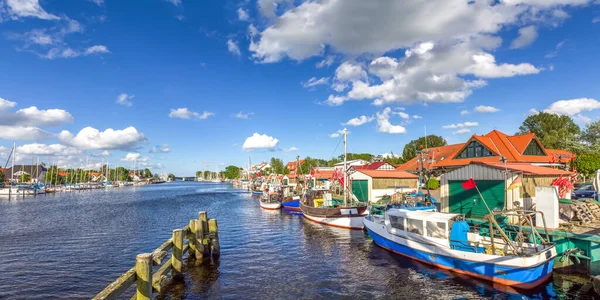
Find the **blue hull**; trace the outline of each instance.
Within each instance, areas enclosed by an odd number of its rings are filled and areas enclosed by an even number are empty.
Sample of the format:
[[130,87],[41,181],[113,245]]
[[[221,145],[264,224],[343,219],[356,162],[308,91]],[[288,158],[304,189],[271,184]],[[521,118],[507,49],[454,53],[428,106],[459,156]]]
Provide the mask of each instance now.
[[257,196],[257,195],[261,195],[264,193],[262,192],[252,191],[252,195]]
[[418,261],[455,272],[517,288],[528,289],[533,288],[540,284],[544,283],[551,275],[554,260],[552,258],[540,265],[530,268],[522,268],[503,266],[487,263],[477,262],[459,259],[420,251],[391,241],[377,234],[366,227],[375,244],[392,252],[414,259]]
[[293,200],[291,201],[287,201],[282,203],[282,207],[284,210],[286,212],[290,214],[299,215],[303,215],[303,214],[300,208],[300,201],[298,200]]

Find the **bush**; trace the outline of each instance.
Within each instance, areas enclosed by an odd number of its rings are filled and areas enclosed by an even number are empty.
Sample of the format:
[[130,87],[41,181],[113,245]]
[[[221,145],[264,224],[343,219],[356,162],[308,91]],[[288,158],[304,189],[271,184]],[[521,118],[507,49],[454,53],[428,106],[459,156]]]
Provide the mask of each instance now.
[[427,185],[427,188],[431,190],[435,190],[439,188],[440,186],[440,184],[438,180],[434,178],[430,178]]

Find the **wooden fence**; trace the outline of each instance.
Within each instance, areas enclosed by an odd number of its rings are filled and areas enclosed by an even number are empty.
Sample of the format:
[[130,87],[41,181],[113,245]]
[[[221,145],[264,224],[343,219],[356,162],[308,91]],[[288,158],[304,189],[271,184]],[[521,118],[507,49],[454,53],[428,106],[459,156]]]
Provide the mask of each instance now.
[[[191,220],[184,228],[173,230],[172,237],[152,252],[136,255],[136,265],[123,274],[92,299],[97,300],[116,299],[135,283],[137,292],[131,299],[147,300],[152,299],[152,292],[160,292],[166,284],[172,281],[178,281],[183,279],[182,273],[183,259],[184,254],[188,253],[188,264],[201,265],[204,259],[212,255],[215,259],[219,257],[220,251],[217,223],[216,219],[208,219],[206,212],[199,212],[197,220]],[[164,259],[168,256],[171,249],[171,257],[163,263]],[[153,267],[160,267],[153,273]]]

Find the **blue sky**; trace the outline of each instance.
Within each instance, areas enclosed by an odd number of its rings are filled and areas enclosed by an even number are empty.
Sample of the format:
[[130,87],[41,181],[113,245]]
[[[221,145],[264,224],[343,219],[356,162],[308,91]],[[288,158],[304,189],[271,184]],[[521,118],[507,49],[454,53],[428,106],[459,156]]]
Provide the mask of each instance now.
[[30,162],[33,155],[44,161],[74,167],[108,161],[113,165],[132,166],[134,160],[156,172],[189,175],[202,168],[202,160],[244,166],[250,156],[255,163],[274,156],[290,162],[296,155],[326,158],[342,153],[336,132],[345,127],[349,129],[348,152],[400,153],[407,142],[427,132],[443,136],[451,143],[463,142],[473,134],[484,134],[493,129],[514,134],[527,115],[543,110],[572,116],[580,126],[599,118],[600,88],[597,83],[600,47],[600,4],[591,0],[431,1],[425,3],[409,1],[300,1],[278,0],[234,1],[148,0],[141,6],[139,1],[83,0],[0,0],[0,160],[3,165],[14,141],[19,146],[17,159]]

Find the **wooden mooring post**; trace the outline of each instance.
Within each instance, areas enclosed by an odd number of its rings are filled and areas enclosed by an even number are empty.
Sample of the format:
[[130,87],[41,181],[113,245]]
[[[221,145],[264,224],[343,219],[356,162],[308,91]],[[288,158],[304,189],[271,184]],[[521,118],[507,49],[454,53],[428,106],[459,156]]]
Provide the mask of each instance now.
[[[208,219],[205,211],[198,213],[198,219],[190,221],[184,228],[173,230],[172,238],[166,241],[151,253],[137,254],[135,266],[123,274],[93,298],[98,300],[105,299],[117,299],[132,285],[136,284],[136,292],[131,299],[139,299],[150,300],[154,292],[160,292],[167,283],[183,279],[182,269],[184,261],[184,255],[188,253],[188,261],[197,266],[202,264],[203,260],[211,256],[216,259],[220,256],[220,252],[217,223],[215,219]],[[163,261],[171,251],[170,259]],[[153,272],[154,267],[158,268]]]

